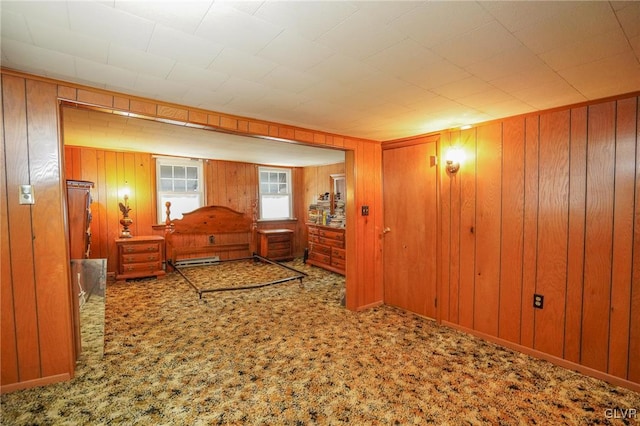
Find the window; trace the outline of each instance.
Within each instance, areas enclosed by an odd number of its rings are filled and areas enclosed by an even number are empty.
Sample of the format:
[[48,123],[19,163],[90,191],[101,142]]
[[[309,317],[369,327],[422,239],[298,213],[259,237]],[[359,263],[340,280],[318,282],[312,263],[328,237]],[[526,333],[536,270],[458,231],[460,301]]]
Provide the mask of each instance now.
[[183,159],[163,157],[158,157],[156,160],[157,210],[158,223],[164,223],[166,219],[166,208],[165,204],[167,201],[171,202],[171,219],[180,219],[184,213],[192,211],[204,205],[203,178],[203,165],[201,160]]
[[291,173],[290,169],[275,168],[259,167],[260,219],[290,219],[292,216],[292,200]]

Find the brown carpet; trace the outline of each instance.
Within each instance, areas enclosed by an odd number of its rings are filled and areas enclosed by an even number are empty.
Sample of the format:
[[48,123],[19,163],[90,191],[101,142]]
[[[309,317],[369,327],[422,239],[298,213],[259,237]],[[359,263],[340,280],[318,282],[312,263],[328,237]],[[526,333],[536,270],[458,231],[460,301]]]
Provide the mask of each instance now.
[[164,279],[111,283],[107,287],[105,350],[103,359],[95,350],[85,350],[73,381],[2,395],[2,424],[73,425],[112,424],[167,425],[254,424],[266,425],[345,424],[365,425],[422,424],[476,425],[483,424],[638,424],[638,418],[609,418],[628,409],[640,410],[640,395],[483,341],[400,310],[384,306],[358,313],[347,311],[339,304],[345,287],[343,277],[293,261],[292,265],[309,273],[301,288],[297,280],[253,290],[205,294],[201,300],[176,272],[168,274]]

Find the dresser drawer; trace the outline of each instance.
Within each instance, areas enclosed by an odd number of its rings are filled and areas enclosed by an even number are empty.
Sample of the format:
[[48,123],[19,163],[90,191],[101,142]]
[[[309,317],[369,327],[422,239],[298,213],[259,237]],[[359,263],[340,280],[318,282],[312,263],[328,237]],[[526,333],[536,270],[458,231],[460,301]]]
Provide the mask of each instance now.
[[324,245],[312,242],[310,243],[309,244],[309,248],[311,253],[317,253],[325,255],[330,255],[331,253],[331,247],[329,246]]
[[346,263],[344,259],[334,258],[332,257],[331,261],[331,265],[339,269],[345,269],[346,267]]
[[151,273],[156,271],[161,268],[158,262],[148,262],[146,263],[140,263],[122,264],[120,269],[122,274],[136,273],[147,272]]
[[309,252],[309,257],[307,257],[311,260],[314,260],[322,263],[329,264],[331,259],[330,255],[327,255],[315,252]]
[[155,252],[159,252],[160,248],[158,243],[135,243],[133,244],[125,244],[121,245],[122,253],[136,253]]
[[275,234],[267,235],[267,237],[269,244],[270,244],[281,242],[289,242],[291,239],[291,234],[287,233],[283,234]]
[[341,259],[343,262],[346,258],[346,251],[343,249],[333,248],[332,247],[331,252],[332,259]]
[[156,262],[160,260],[160,254],[156,251],[155,253],[149,252],[151,253],[123,253],[122,258],[123,263],[127,264],[132,263]]

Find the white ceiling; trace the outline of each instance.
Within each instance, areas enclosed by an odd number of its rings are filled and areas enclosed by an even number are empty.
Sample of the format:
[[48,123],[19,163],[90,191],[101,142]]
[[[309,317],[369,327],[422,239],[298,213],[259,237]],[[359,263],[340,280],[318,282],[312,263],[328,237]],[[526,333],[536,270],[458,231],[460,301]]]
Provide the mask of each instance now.
[[79,108],[64,107],[62,117],[64,142],[68,145],[105,148],[118,151],[150,152],[154,154],[233,161],[239,161],[264,165],[298,167],[325,165],[344,162],[344,151],[335,149],[321,149],[306,145],[274,141],[178,125]]
[[199,108],[363,138],[389,140],[640,90],[640,2],[570,1],[552,2],[364,1],[1,1],[2,67],[109,90]]

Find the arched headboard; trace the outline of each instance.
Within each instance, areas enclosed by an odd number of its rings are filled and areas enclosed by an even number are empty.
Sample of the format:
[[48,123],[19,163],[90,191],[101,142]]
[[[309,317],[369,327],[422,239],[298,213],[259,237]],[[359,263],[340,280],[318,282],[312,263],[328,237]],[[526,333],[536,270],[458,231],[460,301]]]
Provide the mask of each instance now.
[[[224,206],[205,206],[183,215],[182,219],[175,219],[168,222],[165,236],[167,261],[169,265],[184,259],[218,257],[222,259],[231,259],[251,256],[255,250],[255,222],[252,217]],[[168,206],[167,206],[167,218],[170,214]]]

